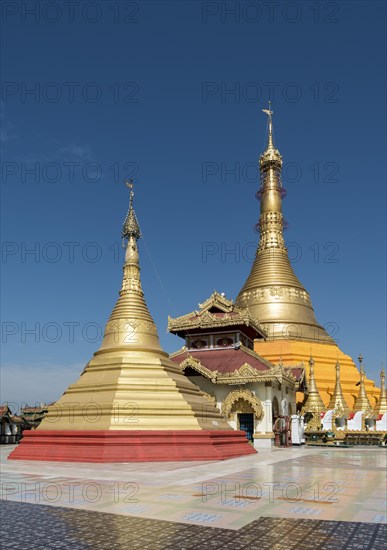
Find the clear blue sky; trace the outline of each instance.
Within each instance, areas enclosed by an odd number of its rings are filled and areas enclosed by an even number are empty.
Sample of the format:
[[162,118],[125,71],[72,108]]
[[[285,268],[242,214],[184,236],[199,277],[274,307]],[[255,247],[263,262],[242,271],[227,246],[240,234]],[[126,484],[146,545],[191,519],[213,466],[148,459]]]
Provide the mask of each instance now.
[[[192,310],[216,289],[235,299],[251,267],[252,245],[258,238],[252,229],[259,217],[259,204],[253,196],[258,187],[254,167],[265,141],[266,119],[259,109],[266,107],[271,91],[275,116],[275,138],[285,163],[284,185],[288,192],[283,209],[289,224],[286,236],[295,271],[311,295],[319,323],[332,323],[341,348],[355,358],[362,351],[368,376],[378,378],[381,362],[385,360],[385,210],[386,199],[385,2],[283,2],[278,6],[260,2],[139,2],[96,2],[85,11],[76,5],[72,14],[61,2],[10,3],[3,14],[2,105],[2,253],[3,401],[26,402],[56,400],[76,378],[100,342],[95,326],[103,327],[116,300],[121,282],[120,230],[127,211],[128,191],[121,182],[127,175],[136,178],[136,210],[144,237],[140,245],[143,287],[164,348],[170,352],[183,345],[179,338],[166,334],[167,315],[178,316]],[[36,15],[25,12],[32,4],[39,6]],[[25,253],[35,247],[36,255]]]

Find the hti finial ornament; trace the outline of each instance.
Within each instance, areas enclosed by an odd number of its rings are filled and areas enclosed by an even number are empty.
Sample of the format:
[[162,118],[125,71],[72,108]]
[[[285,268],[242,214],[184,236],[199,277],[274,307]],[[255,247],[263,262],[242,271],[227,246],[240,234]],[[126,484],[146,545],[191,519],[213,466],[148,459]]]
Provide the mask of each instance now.
[[130,179],[125,181],[125,185],[130,189],[130,203],[132,203],[134,195],[134,184],[133,179]]
[[268,115],[269,125],[269,136],[273,135],[272,134],[272,115],[274,114],[272,110],[271,109],[271,102],[269,99],[269,109],[262,109],[262,112]]
[[125,247],[124,239],[128,240],[132,235],[137,241],[141,236],[140,228],[137,219],[133,206],[134,190],[133,191],[134,184],[133,179],[125,180],[125,184],[130,190],[130,199],[129,208],[122,230],[123,247]]
[[282,165],[282,161],[281,156],[278,150],[274,148],[273,127],[273,122],[272,117],[273,113],[271,101],[269,101],[269,109],[262,109],[262,112],[268,116],[268,136],[266,148],[260,158],[260,165],[264,172],[264,167],[268,162],[270,167],[274,163],[279,169]]
[[269,99],[269,109],[262,109],[262,113],[263,112],[268,115],[271,120],[271,116],[274,114],[272,110],[271,109],[271,102]]
[[360,372],[363,373],[364,371],[363,362],[363,358],[362,354],[359,354],[358,359],[360,367]]

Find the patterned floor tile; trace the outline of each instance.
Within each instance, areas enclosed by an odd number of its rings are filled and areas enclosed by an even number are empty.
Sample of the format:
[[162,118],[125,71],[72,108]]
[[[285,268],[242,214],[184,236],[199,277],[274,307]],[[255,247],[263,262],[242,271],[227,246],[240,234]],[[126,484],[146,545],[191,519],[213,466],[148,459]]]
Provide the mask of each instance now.
[[[252,522],[239,530],[221,529],[206,525],[200,526],[74,509],[5,501],[1,501],[0,508],[2,519],[2,542],[4,548],[21,550],[35,548],[73,550],[87,550],[97,548],[101,550],[148,549],[152,550],[185,549],[281,550],[295,549],[310,550],[386,550],[386,525],[378,524],[300,519],[302,520],[263,517]],[[211,517],[203,515],[198,519],[206,523],[211,523]]]

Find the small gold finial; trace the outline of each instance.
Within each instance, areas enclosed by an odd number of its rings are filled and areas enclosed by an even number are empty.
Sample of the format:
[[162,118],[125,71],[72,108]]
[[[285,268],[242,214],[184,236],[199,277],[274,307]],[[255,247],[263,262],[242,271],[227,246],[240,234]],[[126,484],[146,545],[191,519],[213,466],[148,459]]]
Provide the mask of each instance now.
[[360,369],[360,373],[361,375],[364,374],[363,359],[363,358],[362,354],[359,354],[358,358]]
[[134,189],[134,184],[133,179],[125,180],[125,184],[130,190],[130,199],[129,208],[122,230],[123,245],[125,248],[124,239],[130,240],[129,239],[131,235],[137,240],[141,237],[141,233],[137,218],[133,207]]
[[134,183],[132,177],[130,180],[126,180],[125,183],[125,185],[129,188],[130,192],[130,205],[132,204],[134,196]]
[[269,109],[262,109],[262,113],[263,112],[269,116],[269,120],[271,120],[271,116],[275,113],[271,110],[271,102],[269,99]]
[[268,139],[268,148],[272,148],[274,147],[273,140],[273,131],[272,116],[274,113],[271,109],[271,102],[269,99],[269,109],[262,109],[262,112],[268,115],[269,132]]

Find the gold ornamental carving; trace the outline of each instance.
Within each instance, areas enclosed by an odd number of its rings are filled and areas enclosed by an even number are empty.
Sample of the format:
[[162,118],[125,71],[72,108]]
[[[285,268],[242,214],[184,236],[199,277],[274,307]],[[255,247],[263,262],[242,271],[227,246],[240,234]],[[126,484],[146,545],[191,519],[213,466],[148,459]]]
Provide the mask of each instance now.
[[270,295],[273,296],[279,296],[277,297],[283,296],[284,290],[283,292],[283,288],[279,287],[271,287],[270,290]]
[[[310,419],[307,423],[305,429],[308,433],[308,431],[313,431],[320,430],[322,425],[321,420],[321,413],[317,411],[313,412],[312,411],[308,411],[309,415],[311,415]],[[304,414],[301,410],[301,414],[303,415]]]
[[[253,320],[247,307],[236,307],[233,302],[220,295],[215,291],[211,297],[201,304],[199,303],[200,311],[194,311],[178,318],[174,318],[168,317],[168,331],[175,332],[190,330],[199,328],[203,329],[244,325],[254,327],[259,334],[265,337],[267,335],[260,324]],[[208,310],[212,308],[217,308],[223,315],[215,314]]]
[[[278,383],[285,384],[289,387],[294,389],[296,386],[296,380],[290,368],[287,368],[282,365],[275,365],[270,367],[268,362],[268,369],[263,371],[259,371],[246,362],[238,369],[232,372],[222,373],[217,370],[209,370],[198,360],[189,354],[179,365],[181,371],[184,373],[188,367],[192,368],[215,384],[243,384],[256,382],[261,383],[270,382],[274,381]],[[244,351],[251,354],[255,353],[241,346]]]
[[340,429],[336,424],[336,419],[340,419],[345,418],[345,423],[346,421],[346,414],[347,414],[343,407],[340,405],[334,409],[332,416],[332,430],[335,434],[335,438],[338,439],[343,439],[345,436],[346,429]]
[[188,367],[192,368],[205,377],[215,381],[218,374],[218,370],[211,371],[205,367],[198,361],[189,355],[183,362],[179,365],[182,372],[184,373],[185,369]]
[[131,329],[134,332],[144,328],[147,331],[152,330],[155,324],[147,320],[133,319],[114,319],[109,321],[106,325],[105,332],[115,332],[119,333],[126,332]]
[[207,310],[213,307],[217,307],[223,311],[227,311],[231,312],[234,307],[234,302],[228,299],[224,296],[216,291],[214,291],[212,295],[206,300],[202,303],[198,303],[200,310]]
[[[253,411],[256,417],[260,420],[263,418],[264,414],[263,408],[260,400],[250,391],[246,389],[238,389],[229,393],[223,401],[222,404],[222,414],[227,418],[231,418],[233,406],[240,401],[244,402],[250,406]],[[245,404],[240,406],[245,407]],[[240,412],[244,412],[242,409]]]

